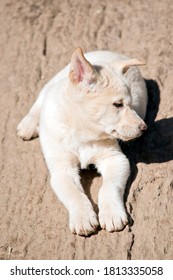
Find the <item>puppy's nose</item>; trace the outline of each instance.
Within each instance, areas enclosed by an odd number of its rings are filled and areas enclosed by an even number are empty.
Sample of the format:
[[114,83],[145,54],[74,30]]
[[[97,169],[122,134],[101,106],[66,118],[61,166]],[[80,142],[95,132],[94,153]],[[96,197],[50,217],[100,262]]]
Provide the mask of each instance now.
[[143,123],[139,125],[140,130],[144,132],[146,129],[147,131],[147,125],[144,123]]

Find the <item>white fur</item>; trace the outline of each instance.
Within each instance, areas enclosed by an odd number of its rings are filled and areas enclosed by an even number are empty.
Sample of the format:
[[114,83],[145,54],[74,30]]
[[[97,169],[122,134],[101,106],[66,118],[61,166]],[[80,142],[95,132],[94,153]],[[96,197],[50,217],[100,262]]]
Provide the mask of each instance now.
[[[46,84],[40,93],[38,98],[27,115],[18,126],[18,135],[24,139],[28,140],[40,134],[40,140],[44,156],[51,175],[51,186],[58,197],[69,211],[70,227],[71,231],[80,235],[87,235],[96,231],[98,224],[103,228],[109,231],[121,230],[127,223],[127,216],[123,202],[123,198],[125,186],[130,173],[129,162],[118,145],[117,138],[124,140],[129,140],[140,136],[145,125],[142,119],[145,117],[147,102],[147,93],[144,81],[137,67],[132,67],[123,75],[119,69],[118,62],[116,68],[116,61],[121,60],[125,61],[126,57],[107,51],[96,51],[85,55],[86,59],[93,65],[98,65],[95,69],[99,68],[97,81],[92,82],[88,82],[90,72],[78,84],[73,84],[68,77],[70,69],[73,65],[78,68],[73,61],[60,72],[51,80]],[[78,172],[80,167],[85,168],[91,163],[96,165],[97,169],[103,175],[103,184],[100,190],[98,199],[99,213],[99,222],[91,204],[84,192]],[[112,104],[123,102],[123,108],[117,108]],[[85,61],[84,63],[84,73],[85,71]]]

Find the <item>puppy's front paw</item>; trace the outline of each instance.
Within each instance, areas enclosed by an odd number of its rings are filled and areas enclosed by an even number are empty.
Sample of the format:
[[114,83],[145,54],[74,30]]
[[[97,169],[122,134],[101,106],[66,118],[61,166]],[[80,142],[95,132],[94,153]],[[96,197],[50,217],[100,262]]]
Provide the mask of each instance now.
[[38,129],[37,118],[34,116],[30,114],[29,114],[24,117],[24,118],[19,124],[17,127],[17,134],[24,140],[29,140],[38,136]]
[[92,207],[88,207],[82,206],[74,210],[70,211],[70,228],[72,232],[73,233],[84,236],[87,236],[97,231],[97,228],[99,224],[97,218],[96,214],[93,210]]
[[99,208],[99,220],[101,228],[105,229],[110,232],[119,231],[123,229],[128,223],[127,215],[124,206],[118,201],[111,201],[113,200],[108,201],[104,200],[100,203]]

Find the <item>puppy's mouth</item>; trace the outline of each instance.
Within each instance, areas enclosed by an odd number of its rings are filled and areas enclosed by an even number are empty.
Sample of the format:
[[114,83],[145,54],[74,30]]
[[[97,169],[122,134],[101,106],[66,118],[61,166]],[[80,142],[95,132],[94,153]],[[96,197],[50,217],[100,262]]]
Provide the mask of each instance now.
[[130,135],[123,135],[119,133],[115,130],[112,131],[112,136],[115,138],[117,138],[125,142],[127,142],[135,139],[139,137],[143,134],[143,131],[138,131],[140,132],[132,136]]

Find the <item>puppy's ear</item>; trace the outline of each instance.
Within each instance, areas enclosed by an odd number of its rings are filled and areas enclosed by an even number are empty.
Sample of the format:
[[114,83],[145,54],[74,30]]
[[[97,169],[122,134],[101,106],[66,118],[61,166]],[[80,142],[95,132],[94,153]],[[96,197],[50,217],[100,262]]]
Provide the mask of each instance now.
[[112,65],[114,67],[118,69],[119,69],[122,74],[125,74],[130,67],[133,66],[138,66],[145,65],[146,63],[137,59],[126,59],[128,60],[123,60],[114,62]]
[[80,82],[84,80],[89,84],[95,81],[96,79],[96,71],[92,65],[88,62],[84,56],[84,55],[81,48],[79,46],[74,52],[72,55],[71,60],[71,66],[69,76],[70,81],[74,84],[78,84]]

